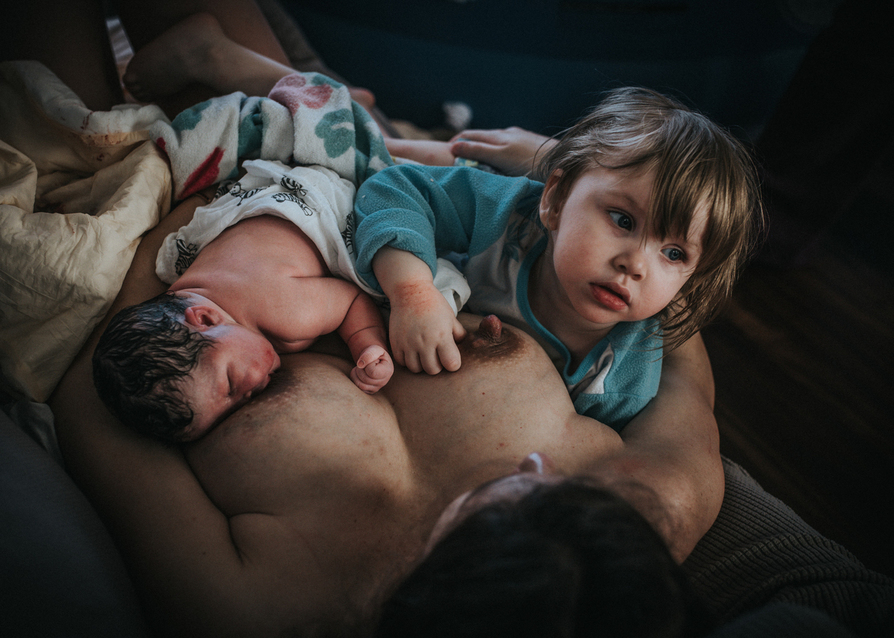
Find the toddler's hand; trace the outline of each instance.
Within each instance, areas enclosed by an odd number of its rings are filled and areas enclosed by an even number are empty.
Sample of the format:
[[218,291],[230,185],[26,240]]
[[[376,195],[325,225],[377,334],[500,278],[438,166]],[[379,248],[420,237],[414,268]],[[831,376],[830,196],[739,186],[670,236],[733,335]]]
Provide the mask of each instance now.
[[463,338],[466,332],[441,293],[432,284],[419,288],[396,303],[396,298],[391,298],[392,304],[389,325],[390,339],[395,360],[416,374],[423,370],[433,376],[443,369],[456,372],[461,365],[461,357],[456,342]]
[[369,394],[373,394],[386,385],[390,379],[394,370],[392,359],[385,349],[377,345],[371,345],[364,349],[359,358],[356,367],[350,371],[350,378],[360,389]]

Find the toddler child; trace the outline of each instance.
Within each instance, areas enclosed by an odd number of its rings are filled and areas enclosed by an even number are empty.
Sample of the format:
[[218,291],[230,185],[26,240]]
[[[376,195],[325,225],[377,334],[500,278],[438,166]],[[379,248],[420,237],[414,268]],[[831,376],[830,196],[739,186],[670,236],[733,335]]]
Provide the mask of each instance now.
[[355,200],[357,269],[364,281],[387,294],[391,305],[389,332],[394,360],[415,372],[459,369],[461,362],[455,341],[463,337],[463,329],[430,285],[437,255],[449,251],[468,255],[462,270],[471,288],[469,311],[494,315],[529,332],[546,348],[564,379],[577,410],[619,430],[657,393],[663,348],[672,349],[687,340],[719,311],[755,239],[761,215],[754,168],[743,146],[715,123],[666,96],[640,88],[615,89],[551,148],[540,167],[546,184],[523,177],[506,177],[470,168],[400,165],[383,170],[360,187]]
[[350,251],[343,240],[354,194],[354,185],[321,166],[290,168],[275,161],[244,162],[249,173],[229,188],[220,190],[214,203],[198,208],[190,224],[168,237],[158,256],[157,270],[161,279],[172,284],[165,294],[121,311],[108,326],[93,357],[94,379],[101,398],[124,423],[133,423],[141,432],[177,442],[197,439],[264,388],[279,365],[279,353],[304,351],[318,336],[337,331],[347,345],[356,364],[349,376],[361,390],[373,394],[387,383],[394,369],[386,347],[384,321],[372,298],[355,283],[341,278],[352,271]]

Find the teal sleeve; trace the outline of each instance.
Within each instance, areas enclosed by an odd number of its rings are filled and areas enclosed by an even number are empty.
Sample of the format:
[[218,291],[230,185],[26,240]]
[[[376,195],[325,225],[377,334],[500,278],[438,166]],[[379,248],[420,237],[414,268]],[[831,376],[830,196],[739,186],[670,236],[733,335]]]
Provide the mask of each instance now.
[[357,271],[360,277],[374,289],[381,290],[372,270],[372,261],[376,252],[386,245],[413,253],[427,264],[434,275],[437,255],[449,252],[477,254],[497,240],[506,228],[508,217],[518,207],[531,207],[539,198],[543,184],[523,178],[500,176],[469,167],[435,167],[404,164],[386,168],[364,182],[358,190],[354,208],[355,222],[354,245]]

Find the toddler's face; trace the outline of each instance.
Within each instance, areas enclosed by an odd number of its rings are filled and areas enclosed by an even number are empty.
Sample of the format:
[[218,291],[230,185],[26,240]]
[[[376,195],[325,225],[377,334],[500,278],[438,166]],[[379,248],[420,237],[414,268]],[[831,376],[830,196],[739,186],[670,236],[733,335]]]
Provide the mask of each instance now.
[[196,366],[180,388],[194,412],[193,421],[185,433],[182,440],[196,440],[266,387],[272,374],[280,366],[280,360],[269,341],[261,334],[234,323],[223,323],[203,331],[214,343],[203,351]]
[[574,184],[559,212],[541,203],[541,220],[552,233],[552,267],[562,292],[573,311],[573,320],[595,328],[612,326],[621,321],[639,321],[655,315],[671,302],[695,270],[701,251],[701,241],[707,219],[707,210],[696,211],[687,237],[658,238],[650,231],[649,218],[654,173],[650,171],[597,168],[582,173]]

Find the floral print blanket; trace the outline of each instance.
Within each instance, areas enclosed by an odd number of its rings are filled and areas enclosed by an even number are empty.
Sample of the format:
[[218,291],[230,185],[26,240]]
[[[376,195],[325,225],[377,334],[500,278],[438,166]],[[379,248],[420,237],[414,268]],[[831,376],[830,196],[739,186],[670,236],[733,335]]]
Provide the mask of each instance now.
[[175,199],[181,199],[220,181],[236,178],[243,160],[250,159],[276,160],[288,165],[318,165],[330,169],[357,186],[370,175],[393,163],[378,127],[364,109],[352,101],[346,87],[325,76],[315,73],[296,73],[280,80],[267,97],[250,97],[240,93],[210,99],[179,114],[172,122],[158,121],[150,127],[150,137],[169,157],[173,176]]

